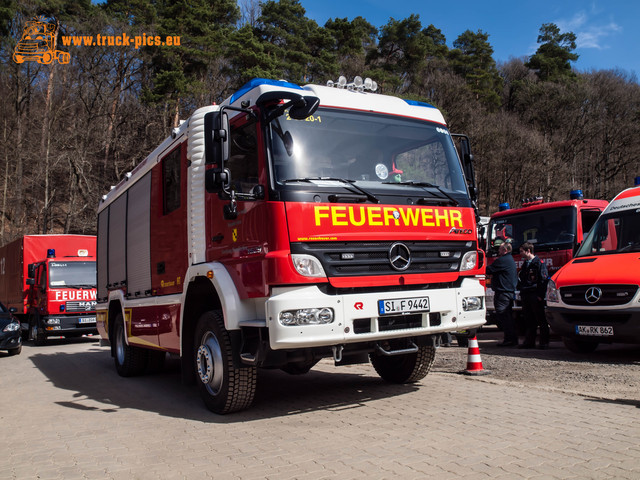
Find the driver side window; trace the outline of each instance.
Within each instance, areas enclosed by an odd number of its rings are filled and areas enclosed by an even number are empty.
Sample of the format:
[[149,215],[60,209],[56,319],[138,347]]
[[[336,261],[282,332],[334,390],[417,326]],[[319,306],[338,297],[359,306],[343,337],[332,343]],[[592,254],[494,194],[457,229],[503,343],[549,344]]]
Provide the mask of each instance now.
[[258,144],[257,139],[257,126],[256,122],[251,122],[245,125],[231,129],[230,142],[230,156],[226,166],[231,171],[231,176],[232,188],[239,193],[251,193],[252,188],[259,184]]

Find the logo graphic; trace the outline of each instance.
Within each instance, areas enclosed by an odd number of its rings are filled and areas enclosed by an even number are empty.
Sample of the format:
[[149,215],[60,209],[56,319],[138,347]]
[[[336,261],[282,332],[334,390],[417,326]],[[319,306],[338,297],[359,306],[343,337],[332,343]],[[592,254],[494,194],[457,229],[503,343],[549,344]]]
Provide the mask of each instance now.
[[598,302],[600,300],[602,293],[601,289],[597,287],[590,287],[585,293],[585,300],[590,304],[594,304]]
[[363,310],[363,303],[361,302],[357,302],[354,304],[354,308],[357,310]]
[[13,58],[16,63],[20,64],[26,61],[35,61],[41,64],[51,64],[54,60],[62,64],[68,64],[70,61],[70,54],[56,49],[57,45],[57,25],[46,21],[45,17],[37,17],[32,20],[26,22],[21,38],[14,49]]
[[405,244],[401,243],[394,243],[390,248],[388,253],[388,257],[391,265],[394,269],[398,271],[402,271],[406,270],[409,266],[411,262],[411,253],[409,249]]

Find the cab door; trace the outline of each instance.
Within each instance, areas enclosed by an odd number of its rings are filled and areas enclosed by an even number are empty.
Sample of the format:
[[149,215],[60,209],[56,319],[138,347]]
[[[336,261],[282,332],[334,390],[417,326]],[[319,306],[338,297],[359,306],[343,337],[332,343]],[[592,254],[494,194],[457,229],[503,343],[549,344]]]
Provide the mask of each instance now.
[[267,179],[262,137],[257,122],[251,116],[239,115],[232,120],[229,138],[229,159],[225,166],[231,172],[231,187],[237,194],[237,218],[225,218],[224,207],[229,205],[231,200],[223,191],[207,192],[206,210],[207,220],[207,261],[220,261],[226,267],[242,298],[262,297],[267,295],[265,267],[264,263],[267,246],[268,218],[266,202],[264,198],[257,198],[256,193],[264,189]]

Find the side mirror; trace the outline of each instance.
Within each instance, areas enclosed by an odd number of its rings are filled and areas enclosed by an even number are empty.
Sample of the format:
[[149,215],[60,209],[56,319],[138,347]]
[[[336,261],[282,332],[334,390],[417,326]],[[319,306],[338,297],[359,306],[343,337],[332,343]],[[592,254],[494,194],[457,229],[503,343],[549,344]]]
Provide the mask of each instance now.
[[28,264],[28,278],[32,278],[31,279],[35,278],[35,264],[31,263],[32,264]]
[[317,109],[320,103],[319,97],[309,96],[305,96],[298,100],[293,102],[289,110],[289,116],[294,119],[301,120],[305,119],[314,113]]
[[223,111],[205,113],[204,122],[205,144],[205,163],[216,167],[212,170],[218,173],[223,171],[225,162],[229,159],[229,122],[228,115]]
[[26,280],[26,284],[31,286],[35,285],[35,279],[33,278],[27,278]]

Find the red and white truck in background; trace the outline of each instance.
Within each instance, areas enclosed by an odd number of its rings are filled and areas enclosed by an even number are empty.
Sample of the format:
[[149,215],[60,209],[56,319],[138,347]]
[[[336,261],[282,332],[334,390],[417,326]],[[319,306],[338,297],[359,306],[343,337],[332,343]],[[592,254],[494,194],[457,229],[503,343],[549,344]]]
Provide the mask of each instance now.
[[44,345],[48,336],[60,336],[71,337],[97,333],[95,312],[96,298],[96,237],[84,235],[26,235],[0,248],[0,298],[7,307],[16,309],[15,315],[22,324],[23,337],[28,337],[34,341],[36,345]]
[[550,280],[547,290],[547,315],[550,326],[554,332],[562,337],[566,347],[575,352],[587,353],[596,349],[599,343],[640,343],[640,186],[625,190],[616,196],[600,216],[572,260],[559,270]]
[[[534,252],[546,266],[551,276],[571,259],[586,235],[608,203],[606,200],[584,199],[582,190],[573,190],[570,194],[570,199],[544,203],[541,197],[523,200],[522,208],[510,209],[507,203],[501,204],[498,211],[491,216],[487,229],[487,243],[486,248],[487,264],[491,264],[498,256],[499,246],[504,242],[511,242],[513,250],[512,254],[519,270],[523,262],[519,254],[519,248],[522,243],[529,242],[534,245]],[[490,289],[491,277],[487,276],[487,311],[490,316],[494,312],[493,301],[494,292]],[[521,310],[520,297],[516,295],[514,310]]]
[[279,368],[290,373],[305,373],[323,358],[332,358],[337,366],[371,361],[381,378],[398,383],[418,381],[429,372],[435,356],[435,339],[442,333],[473,329],[484,324],[484,257],[477,242],[474,175],[468,139],[460,136],[460,156],[440,111],[429,105],[374,93],[374,83],[357,77],[351,85],[342,76],[337,84],[300,86],[284,81],[254,79],[221,104],[199,109],[101,200],[98,210],[98,331],[111,348],[118,374],[126,376],[142,373],[150,364],[159,365],[167,353],[180,355],[184,381],[197,381],[205,405],[214,412],[227,413],[248,407],[253,401],[258,367]]

